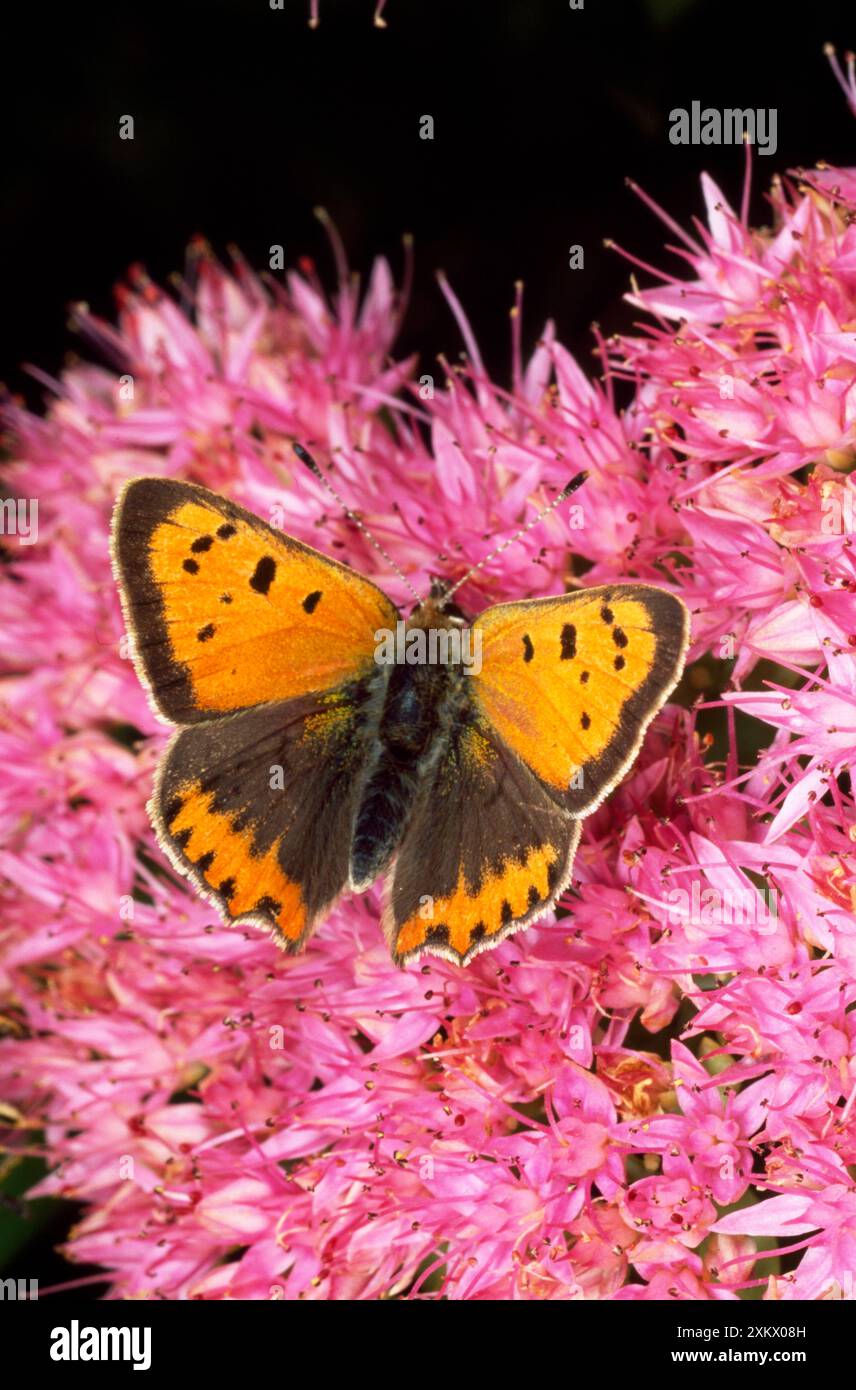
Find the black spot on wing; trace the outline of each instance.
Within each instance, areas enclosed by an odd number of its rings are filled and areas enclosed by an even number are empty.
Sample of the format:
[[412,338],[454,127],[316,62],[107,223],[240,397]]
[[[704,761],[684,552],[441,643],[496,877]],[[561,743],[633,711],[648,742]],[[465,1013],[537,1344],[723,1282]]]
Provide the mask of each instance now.
[[614,658],[614,667],[616,671],[621,671],[625,665],[625,658],[619,654]]
[[620,648],[625,648],[628,644],[628,639],[625,633],[620,627],[616,626],[613,630],[612,634],[615,644]]
[[601,617],[603,622],[607,624],[612,624],[614,620],[614,613],[607,605],[603,605],[601,609]]
[[528,663],[533,659],[534,653],[534,647],[530,637],[528,634],[524,634],[522,639],[523,645],[523,660]]
[[214,625],[209,623],[197,632],[197,640],[203,643],[210,640],[214,636],[216,629]]
[[235,895],[236,889],[235,879],[232,877],[228,877],[221,882],[218,889],[219,893],[228,901]]
[[267,913],[276,917],[282,909],[282,904],[268,895],[265,895],[260,898],[254,906],[252,912]]
[[558,856],[548,867],[547,875],[549,896],[553,894],[557,887],[562,873],[562,866]]
[[581,726],[583,730],[588,730],[591,724],[591,720],[589,715],[587,712],[583,712],[581,716]]
[[260,594],[267,595],[276,573],[276,561],[270,556],[263,556],[258,562],[249,582],[251,588]]
[[574,625],[570,624],[564,624],[561,631],[561,648],[560,659],[565,660],[572,659],[576,654],[576,629]]
[[304,598],[302,606],[307,614],[313,613],[319,602],[322,596],[322,591],[313,591]]
[[223,540],[227,540],[236,534],[236,527],[229,523],[225,523],[217,528],[217,536]]
[[194,540],[190,547],[191,551],[195,553],[203,553],[210,549],[214,543],[212,535],[204,535]]
[[199,570],[199,564],[196,560],[188,558],[183,561],[183,569],[190,574],[196,574]]
[[214,861],[215,855],[213,851],[208,851],[201,856],[196,862],[195,867],[203,874],[207,873]]

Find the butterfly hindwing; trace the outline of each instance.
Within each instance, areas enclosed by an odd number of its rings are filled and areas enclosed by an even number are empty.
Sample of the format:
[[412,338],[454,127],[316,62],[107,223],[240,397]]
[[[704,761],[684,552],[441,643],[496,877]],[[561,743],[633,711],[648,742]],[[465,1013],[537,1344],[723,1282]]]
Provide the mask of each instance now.
[[617,584],[556,597],[497,605],[480,615],[473,627],[481,636],[481,671],[471,677],[472,695],[485,720],[570,813],[583,817],[599,804],[635,760],[646,728],[680,677],[688,640],[689,617],[683,602],[666,591],[641,584]]
[[484,722],[475,718],[452,729],[432,772],[425,776],[397,856],[383,924],[395,959],[401,966],[427,952],[464,964],[480,951],[493,947],[511,933],[531,923],[550,909],[569,881],[580,827]]
[[162,760],[150,810],[160,841],[176,868],[217,904],[227,922],[246,922],[269,929],[282,947],[297,951],[307,939],[314,921],[335,901],[347,881],[351,830],[362,776],[375,736],[379,677],[328,692],[263,706],[179,730]]
[[392,604],[372,582],[273,528],[240,507],[197,485],[155,477],[130,481],[117,503],[113,525],[113,556],[138,670],[162,716],[174,724],[188,724],[270,701],[284,700],[367,676],[372,669],[376,629],[394,629],[398,614]]

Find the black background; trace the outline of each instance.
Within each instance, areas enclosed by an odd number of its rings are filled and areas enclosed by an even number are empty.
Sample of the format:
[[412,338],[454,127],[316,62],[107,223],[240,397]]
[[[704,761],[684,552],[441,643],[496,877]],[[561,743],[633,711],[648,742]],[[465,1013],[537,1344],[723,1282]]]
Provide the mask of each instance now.
[[[385,31],[372,26],[374,0],[321,0],[321,26],[310,31],[307,0],[283,0],[284,10],[271,10],[268,0],[210,0],[194,4],[34,5],[7,12],[1,97],[4,142],[0,292],[3,320],[0,379],[37,406],[45,393],[22,369],[28,361],[55,372],[76,343],[66,324],[66,305],[79,299],[110,316],[113,285],[135,261],[160,282],[182,266],[188,238],[202,232],[222,256],[234,242],[251,263],[266,269],[271,245],[283,244],[288,265],[309,253],[332,285],[333,263],[312,207],[324,205],[338,225],[353,267],[365,274],[375,253],[387,253],[400,276],[402,233],[415,236],[417,278],[398,353],[418,351],[427,365],[440,350],[454,357],[462,343],[433,276],[443,267],[470,315],[489,370],[506,383],[509,371],[508,311],[516,278],[525,281],[524,345],[529,351],[550,315],[560,336],[588,365],[593,318],[608,331],[631,326],[634,314],[621,301],[630,269],[602,240],[611,236],[648,261],[684,273],[663,247],[672,238],[624,185],[629,175],[685,224],[702,210],[697,174],[706,167],[739,205],[745,154],[734,147],[674,147],[668,142],[669,110],[696,101],[716,107],[776,107],[779,150],[754,161],[753,221],[766,221],[764,190],[774,172],[813,162],[856,163],[856,124],[822,54],[822,43],[856,44],[853,4],[774,5],[703,0],[587,0],[581,12],[564,0],[387,0]],[[67,1269],[52,1252],[72,1214],[64,1207],[37,1221],[26,1270],[46,1282],[87,1272]],[[568,269],[568,247],[584,246],[585,271]],[[135,118],[135,140],[119,139],[120,117]],[[434,141],[419,139],[420,116],[434,117]]]
[[[1,275],[4,328],[0,378],[36,405],[44,394],[20,369],[27,361],[55,371],[74,344],[64,308],[77,299],[112,315],[112,286],[136,260],[160,281],[182,267],[188,238],[202,232],[222,256],[234,242],[254,265],[267,268],[270,245],[283,244],[288,265],[309,253],[329,285],[334,274],[325,236],[311,210],[321,203],[337,222],[353,267],[365,274],[375,253],[385,252],[400,276],[402,233],[415,235],[417,281],[399,351],[458,353],[461,342],[433,277],[444,268],[473,321],[488,368],[507,381],[509,361],[508,311],[516,278],[525,281],[524,345],[531,348],[549,315],[563,340],[588,363],[593,318],[610,330],[633,323],[621,300],[630,267],[602,241],[611,236],[647,261],[683,273],[663,247],[671,237],[623,184],[632,176],[683,222],[702,211],[697,173],[708,168],[738,204],[745,157],[736,147],[675,147],[668,142],[670,108],[702,105],[778,108],[778,151],[755,160],[752,218],[766,220],[764,189],[774,171],[816,161],[853,162],[856,124],[822,54],[823,41],[856,44],[853,6],[826,2],[795,6],[696,0],[587,0],[581,12],[564,0],[387,0],[385,31],[373,27],[374,0],[321,0],[321,27],[308,29],[309,1],[209,0],[203,3],[20,7],[6,49],[2,87],[5,145]],[[584,245],[585,271],[568,269],[568,246]],[[434,116],[435,140],[419,139],[419,117]],[[119,120],[134,115],[135,140],[119,139]]]

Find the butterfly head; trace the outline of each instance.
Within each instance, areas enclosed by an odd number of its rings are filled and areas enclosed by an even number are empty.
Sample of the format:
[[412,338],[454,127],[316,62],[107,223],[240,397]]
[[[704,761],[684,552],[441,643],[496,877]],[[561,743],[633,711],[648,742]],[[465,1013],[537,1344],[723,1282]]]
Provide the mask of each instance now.
[[416,617],[421,624],[427,617],[435,621],[434,626],[456,626],[467,625],[470,621],[467,614],[455,603],[447,597],[452,582],[439,576],[432,576],[429,595],[414,608],[411,618]]

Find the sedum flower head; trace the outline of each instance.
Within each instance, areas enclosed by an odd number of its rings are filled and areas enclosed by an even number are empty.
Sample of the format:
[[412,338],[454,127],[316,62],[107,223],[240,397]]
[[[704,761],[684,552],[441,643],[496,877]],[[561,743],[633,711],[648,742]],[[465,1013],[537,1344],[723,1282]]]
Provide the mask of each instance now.
[[[113,1296],[185,1298],[732,1299],[759,1285],[767,1298],[833,1298],[848,1287],[856,1236],[856,864],[856,814],[848,770],[856,752],[856,629],[852,471],[856,455],[856,172],[821,169],[775,183],[771,228],[754,230],[706,177],[707,225],[679,237],[679,273],[630,296],[648,325],[598,346],[604,378],[591,382],[548,326],[525,361],[517,302],[508,386],[489,381],[459,299],[442,284],[468,349],[463,366],[426,375],[391,355],[402,304],[386,262],[377,261],[363,296],[344,267],[331,300],[308,262],[274,285],[237,260],[228,271],[199,242],[177,296],[132,271],[113,325],[76,310],[88,357],[50,381],[43,415],[9,403],[10,491],[40,504],[35,543],[6,542],[0,804],[3,1143],[14,1153],[43,1152],[48,1170],[34,1193],[72,1197],[85,1211],[64,1246],[69,1258],[104,1267]],[[636,578],[671,586],[692,608],[694,643],[685,699],[663,710],[631,775],[589,820],[562,912],[463,969],[436,960],[399,972],[379,933],[377,894],[343,902],[300,957],[285,959],[259,938],[228,930],[163,865],[143,807],[163,735],[128,662],[106,546],[110,509],[124,479],[151,472],[201,481],[373,576],[399,601],[405,593],[289,451],[296,436],[333,462],[338,486],[418,587],[480,561],[582,466],[591,474],[577,511],[552,514],[460,591],[466,606],[560,591],[567,583]],[[719,713],[718,742],[706,731],[697,698]]]

